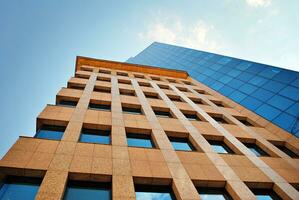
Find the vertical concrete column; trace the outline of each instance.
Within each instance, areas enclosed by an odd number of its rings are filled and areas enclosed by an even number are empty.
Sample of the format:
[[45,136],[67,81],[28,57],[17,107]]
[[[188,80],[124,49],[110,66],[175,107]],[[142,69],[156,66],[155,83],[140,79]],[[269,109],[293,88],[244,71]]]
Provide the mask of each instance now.
[[112,181],[112,193],[113,199],[135,199],[134,185],[132,175],[127,144],[126,138],[126,134],[123,116],[120,96],[117,77],[115,76],[115,72],[113,72],[113,76],[111,78],[111,88],[112,100],[111,104],[112,116],[112,128],[111,132],[112,144],[112,168],[113,172]]
[[[273,181],[277,189],[276,190],[287,199],[299,199],[299,193],[282,177],[264,162],[253,153],[242,143],[211,117],[202,109],[198,106],[191,100],[182,92],[177,89],[174,85],[170,84],[170,87],[180,96],[198,113],[215,128],[225,137],[225,139],[236,146],[237,149],[243,154],[255,165],[269,178]],[[216,158],[215,156],[210,156],[212,160]],[[226,173],[225,170],[219,170],[223,173]],[[207,155],[211,155],[209,152]],[[222,159],[224,163],[226,162]],[[217,168],[221,169],[221,167]],[[246,188],[245,184],[244,185]]]
[[167,136],[159,122],[151,107],[143,93],[140,87],[135,79],[131,79],[134,88],[138,98],[141,104],[146,117],[151,125],[153,137],[155,142],[160,149],[165,159],[170,172],[173,179],[172,186],[174,192],[177,199],[184,199],[189,200],[194,199],[200,199],[196,189],[179,159],[167,137]]
[[81,97],[77,105],[67,126],[62,139],[58,146],[54,156],[52,160],[40,187],[39,191],[36,197],[37,200],[46,199],[62,199],[67,181],[69,168],[71,163],[80,134],[84,119],[85,114],[88,107],[89,101],[96,81],[98,69],[94,69],[88,81]]
[[[208,157],[225,178],[227,182],[226,188],[235,199],[256,199],[254,195],[247,187],[237,175],[225,161],[216,153],[214,151],[206,140],[202,135],[183,114],[176,106],[158,86],[155,82],[151,81],[151,83],[154,88],[159,94],[164,101],[170,108],[173,113],[186,129],[188,131],[190,139],[194,140],[198,147],[200,147],[203,152],[205,152]],[[172,86],[171,84],[168,85]]]

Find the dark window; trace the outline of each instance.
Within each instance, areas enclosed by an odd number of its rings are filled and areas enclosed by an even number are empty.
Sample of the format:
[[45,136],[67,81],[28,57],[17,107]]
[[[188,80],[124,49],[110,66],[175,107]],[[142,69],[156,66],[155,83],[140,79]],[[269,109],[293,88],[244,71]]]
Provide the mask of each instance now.
[[182,102],[183,102],[179,96],[168,96],[171,101]]
[[107,77],[97,77],[97,80],[101,81],[110,82],[111,82],[111,79]]
[[37,193],[39,189],[39,187],[41,183],[41,179],[35,178],[24,177],[20,177],[8,176],[5,180],[3,184],[4,185],[0,185],[0,199],[3,200],[20,200],[18,199],[34,200]]
[[170,186],[166,186],[148,185],[136,185],[134,186],[135,188],[136,200],[174,200],[176,199],[174,195]]
[[88,182],[82,181],[68,181],[64,197],[64,200],[80,200],[84,199],[93,200],[111,200],[112,196],[111,191],[111,183]]
[[281,200],[281,199],[273,190],[265,189],[252,189],[252,191],[255,195],[257,199],[258,200]]
[[100,69],[99,68],[99,73],[107,74],[111,74],[111,71]]
[[203,90],[201,90],[195,89],[196,92],[200,94],[209,94]]
[[245,146],[257,156],[268,156],[268,154],[260,148],[260,147],[253,143],[244,143]]
[[247,119],[238,119],[240,122],[247,126],[254,126],[254,125],[250,123]]
[[85,129],[84,127],[81,132],[80,141],[81,142],[91,143],[106,144],[110,144],[110,131],[106,130],[87,129]]
[[122,107],[122,111],[125,113],[134,114],[142,114],[141,108],[137,108],[127,107]]
[[159,95],[156,93],[149,93],[148,92],[144,93],[144,94],[146,98],[159,99]]
[[196,114],[193,114],[183,113],[185,117],[189,120],[196,121],[200,121],[200,120]]
[[177,89],[183,92],[187,92],[189,90],[187,88],[181,87],[177,87]]
[[171,83],[176,83],[176,80],[172,79],[166,79]]
[[76,74],[75,78],[76,77],[78,78],[89,79],[90,76],[85,74]]
[[192,98],[191,100],[196,104],[202,104],[203,105],[204,104],[202,100],[198,98]]
[[134,74],[134,77],[137,78],[142,78],[143,80],[144,76],[145,75],[138,74]]
[[158,86],[162,89],[170,89],[168,85],[164,85],[160,84]]
[[196,151],[196,150],[192,144],[191,144],[187,138],[181,138],[169,137],[169,139],[174,149],[177,150],[192,151]]
[[212,101],[213,103],[219,107],[225,107],[222,102],[218,101]]
[[232,200],[232,198],[224,188],[208,188],[201,187],[197,188],[198,191],[201,199],[206,200]]
[[127,78],[128,74],[127,73],[121,72],[117,72],[117,75],[122,76],[126,76]]
[[276,147],[288,155],[293,158],[299,158],[299,157],[296,153],[292,151],[284,145],[275,145]]
[[93,68],[81,68],[82,71],[86,71],[91,72],[93,71]]
[[37,132],[35,136],[37,138],[48,139],[57,140],[61,140],[62,137],[64,133],[65,129],[65,127],[60,126],[44,125],[37,131]]
[[121,90],[119,91],[121,95],[134,96],[135,96],[135,92],[132,90],[119,89]]
[[211,145],[215,152],[219,153],[228,154],[233,154],[234,152],[222,141],[208,140],[209,144]]
[[128,146],[133,147],[139,147],[150,148],[154,148],[154,145],[151,139],[151,135],[143,134],[137,134],[131,133],[127,133],[127,140]]
[[71,84],[70,85],[69,83],[68,88],[80,90],[84,90],[85,86],[85,85]]
[[187,81],[182,81],[187,85],[192,85],[192,83]]
[[90,103],[89,106],[90,109],[100,110],[105,111],[111,111],[111,105],[109,104],[100,104]]
[[111,89],[109,88],[99,87],[95,86],[94,91],[97,92],[107,93],[111,93]]
[[76,107],[76,106],[78,102],[77,101],[65,100],[60,100],[58,103],[58,105],[64,106],[75,107]]
[[168,111],[162,111],[154,110],[154,113],[157,115],[155,116],[162,117],[172,118],[172,116],[170,112]]
[[131,84],[131,81],[129,80],[122,79],[118,79],[118,83],[129,84]]
[[152,80],[160,81],[161,79],[158,77],[151,77]]
[[221,124],[228,124],[228,122],[221,116],[211,116],[214,120]]
[[147,87],[151,87],[151,84],[147,82],[139,82],[137,83],[141,86]]

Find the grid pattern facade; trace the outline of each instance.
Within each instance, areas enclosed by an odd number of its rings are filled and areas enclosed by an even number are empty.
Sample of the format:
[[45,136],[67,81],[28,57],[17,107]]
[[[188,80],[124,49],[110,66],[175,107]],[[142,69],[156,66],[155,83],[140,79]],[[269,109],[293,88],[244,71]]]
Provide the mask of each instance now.
[[215,54],[176,46],[155,42],[148,47],[136,56],[126,62],[155,66],[162,66],[168,68],[186,70],[194,78],[204,84],[226,96],[250,110],[258,114],[289,132],[298,136],[299,132],[299,127],[298,123],[299,115],[299,73],[294,71],[287,70],[267,65],[225,56]]
[[[33,177],[42,179],[37,191],[36,199],[67,199],[76,185],[73,181],[82,181],[100,184],[101,194],[113,199],[134,199],[141,194],[137,191],[141,184],[154,188],[168,186],[174,199],[194,200],[200,198],[199,194],[205,193],[199,188],[218,188],[234,199],[256,199],[255,190],[261,189],[274,192],[283,199],[299,199],[299,158],[299,140],[295,137],[227,98],[189,77],[179,78],[180,72],[172,72],[157,69],[163,77],[144,72],[146,67],[135,72],[131,70],[133,65],[99,60],[99,67],[90,63],[76,68],[75,76],[68,81],[67,87],[61,88],[56,97],[56,105],[47,105],[37,118],[37,134],[33,137],[20,137],[0,162],[0,181],[3,185],[9,176]],[[248,145],[259,147],[266,154],[261,156],[251,151]],[[282,146],[296,154],[294,159],[276,146]],[[135,142],[129,142],[128,137],[144,140],[138,143],[142,147],[133,147]],[[188,143],[189,148],[179,146],[182,150],[176,150],[174,143]],[[93,132],[87,130],[100,130],[99,137],[86,137]],[[111,189],[111,196],[106,192],[106,188]],[[49,134],[56,134],[55,138],[49,138]],[[56,133],[63,130],[62,136]],[[52,127],[61,127],[53,131]],[[151,139],[151,144],[144,142]],[[104,138],[108,135],[110,139]]]

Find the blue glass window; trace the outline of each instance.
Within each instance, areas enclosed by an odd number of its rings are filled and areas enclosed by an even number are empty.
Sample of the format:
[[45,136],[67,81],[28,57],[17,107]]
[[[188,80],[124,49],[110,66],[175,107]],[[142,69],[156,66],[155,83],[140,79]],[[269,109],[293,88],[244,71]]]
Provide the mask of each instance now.
[[239,88],[239,90],[247,94],[250,94],[258,88],[254,86],[249,84],[245,84]]
[[222,188],[197,188],[199,194],[201,199],[204,200],[232,200],[232,197],[228,194],[226,190]]
[[151,139],[151,135],[143,134],[127,133],[127,140],[128,146],[133,147],[140,147],[149,148],[153,148],[155,147]]
[[68,182],[64,197],[64,200],[80,200],[84,199],[93,200],[111,200],[111,183],[103,183],[93,182],[73,181],[68,181]]
[[262,106],[262,102],[250,96],[247,96],[246,98],[241,101],[241,104],[247,107],[248,109],[253,110],[257,109],[261,104]]
[[291,86],[287,86],[289,87],[286,87],[279,92],[279,94],[280,94],[287,97],[292,99],[296,101],[298,101],[299,99],[299,89]]
[[248,82],[254,85],[259,86],[263,85],[263,84],[268,80],[257,76],[255,77],[254,77]]
[[151,186],[143,185],[135,185],[135,188],[136,200],[174,200],[176,199],[173,193],[171,188],[168,186],[161,186],[149,185]]
[[89,103],[89,109],[92,109],[104,111],[111,111],[111,105],[109,104],[103,104]]
[[280,144],[274,144],[275,146],[283,152],[290,156],[290,157],[295,158],[299,158],[299,155],[298,155],[294,152],[288,148],[284,145]]
[[214,151],[218,153],[229,154],[233,154],[234,152],[222,141],[208,140],[209,143],[212,147]]
[[252,191],[255,195],[257,199],[258,200],[282,200],[273,190],[265,189],[253,189]]
[[30,200],[34,200],[37,193],[40,185],[41,183],[41,179],[25,177],[20,177],[8,176],[5,181],[1,188],[1,185],[0,188],[0,199],[3,200],[24,200],[22,199]]
[[245,146],[257,156],[268,156],[268,154],[260,148],[260,147],[253,143],[244,143]]
[[266,101],[271,98],[271,97],[275,94],[267,90],[265,90],[261,88],[259,88],[259,89],[255,91],[255,92],[251,95],[257,99],[261,100],[262,101]]
[[196,121],[200,121],[200,120],[196,114],[183,113],[185,117],[189,120]]
[[161,117],[168,118],[172,118],[172,116],[170,112],[168,111],[153,110],[156,116]]
[[283,113],[279,115],[272,121],[275,122],[279,122],[281,123],[280,126],[281,127],[285,129],[290,131],[291,133],[291,130],[295,122],[296,118],[297,117],[294,117],[285,113]]
[[43,125],[37,132],[35,136],[36,138],[47,139],[57,140],[61,140],[62,137],[64,133],[65,129],[65,127],[59,126]]
[[105,130],[87,129],[83,128],[85,129],[82,129],[80,139],[79,141],[82,142],[91,143],[106,144],[110,144],[110,131],[106,130],[105,132]]
[[268,81],[265,85],[261,86],[265,89],[266,89],[275,93],[279,91],[284,87],[286,86],[282,84],[281,83],[270,80],[271,81]]
[[234,91],[230,96],[230,99],[231,97],[234,101],[238,102],[240,102],[248,95],[245,95],[245,94],[238,91]]
[[264,117],[270,121],[271,121],[277,116],[281,113],[279,110],[273,107],[266,104],[264,104],[260,106],[256,111],[256,112]]
[[269,104],[281,110],[285,110],[286,109],[292,105],[293,101],[287,99],[281,96],[277,95],[275,96],[268,101],[268,105]]
[[126,107],[122,107],[122,111],[125,113],[132,114],[140,114],[141,116],[142,113],[141,108]]
[[191,144],[187,138],[181,138],[169,137],[169,139],[172,145],[175,150],[192,151],[196,151],[196,150],[192,144]]
[[76,101],[66,100],[62,100],[58,102],[57,105],[64,106],[72,107],[76,107],[76,106],[78,102]]

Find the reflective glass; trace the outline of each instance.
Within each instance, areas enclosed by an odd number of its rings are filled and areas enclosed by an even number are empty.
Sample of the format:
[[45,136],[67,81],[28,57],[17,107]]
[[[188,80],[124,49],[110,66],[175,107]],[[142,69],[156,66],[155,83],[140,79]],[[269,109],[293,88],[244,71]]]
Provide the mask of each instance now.
[[255,144],[253,143],[245,143],[244,145],[252,152],[257,156],[268,156],[268,154]]
[[201,199],[204,200],[232,200],[232,199],[228,193],[227,193],[225,189],[221,188],[197,188],[198,191]]
[[255,195],[257,199],[258,200],[281,200],[281,199],[273,190],[265,189],[253,189],[252,191]]
[[64,200],[86,200],[84,199],[93,200],[111,200],[111,189],[110,183],[99,183],[93,182],[73,181],[69,181],[69,182],[66,189],[64,197]]
[[140,134],[136,134],[128,133],[127,136],[127,140],[128,146],[135,147],[153,148],[154,148],[154,146],[151,140],[151,139],[150,135]]
[[35,199],[35,197],[38,191],[41,181],[40,179],[24,177],[7,177],[7,178],[4,183],[0,189],[0,200],[21,200],[26,199],[31,200]]
[[83,129],[81,133],[80,140],[78,141],[82,142],[91,143],[106,144],[110,144],[110,131],[97,130],[89,129]]
[[210,145],[211,145],[215,152],[220,153],[228,154],[229,153],[233,153],[233,151],[222,141],[212,141],[210,140],[208,141]]
[[57,140],[61,140],[62,137],[64,133],[65,127],[56,126],[52,126],[44,125],[38,131],[35,136],[37,138],[48,139]]
[[193,151],[195,151],[195,149],[191,143],[189,142],[187,138],[177,138],[169,137],[169,139],[172,145],[175,150]]
[[152,185],[150,186],[138,185],[136,186],[135,184],[135,188],[136,200],[175,200],[175,198],[170,187],[160,186],[156,186]]

